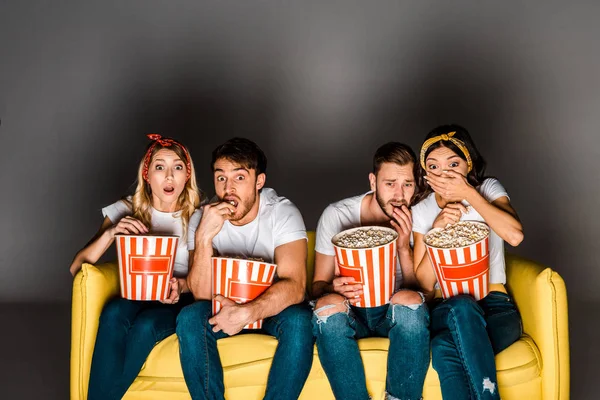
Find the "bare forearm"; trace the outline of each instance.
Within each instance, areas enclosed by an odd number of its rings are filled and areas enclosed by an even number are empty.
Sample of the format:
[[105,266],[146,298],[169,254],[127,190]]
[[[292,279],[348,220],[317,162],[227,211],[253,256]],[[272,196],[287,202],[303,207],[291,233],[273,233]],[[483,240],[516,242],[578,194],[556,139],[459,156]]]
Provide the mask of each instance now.
[[291,279],[281,279],[275,283],[266,291],[261,296],[243,306],[249,309],[253,321],[273,316],[278,314],[286,308],[292,305],[297,304],[303,301],[305,296],[304,289],[304,285]]
[[312,285],[312,292],[311,294],[312,298],[317,299],[326,294],[334,292],[332,283],[331,283],[324,281],[315,281]]
[[110,246],[114,240],[114,239],[107,230],[102,233],[101,235],[94,239],[92,241],[76,254],[71,266],[71,271],[74,272],[80,268],[83,263],[88,263],[95,264]]
[[415,261],[416,266],[415,271],[415,276],[419,286],[426,293],[432,293],[434,290],[435,284],[437,280],[434,273],[433,268],[429,259],[426,253],[424,253],[420,261],[416,260]]
[[493,231],[497,233],[503,240],[513,246],[517,246],[523,239],[523,232],[522,225],[516,216],[490,203],[476,191],[474,190],[467,200],[483,218]]
[[188,274],[186,281],[188,289],[193,295],[196,300],[212,300],[212,288],[211,281],[212,277],[211,264],[211,258],[213,254],[213,250],[212,247],[200,247],[195,249],[192,265]]
[[406,248],[398,251],[398,255],[401,267],[403,282],[403,287],[413,287],[418,285],[417,278],[416,280],[414,265],[413,256],[413,252],[411,248]]

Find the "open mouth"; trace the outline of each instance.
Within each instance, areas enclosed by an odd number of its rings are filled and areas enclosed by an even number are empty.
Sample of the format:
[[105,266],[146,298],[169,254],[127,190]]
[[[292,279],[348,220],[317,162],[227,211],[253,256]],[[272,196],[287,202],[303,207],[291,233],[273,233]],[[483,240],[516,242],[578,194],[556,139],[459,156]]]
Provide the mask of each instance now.
[[171,186],[167,186],[163,188],[163,192],[168,195],[172,195],[174,193],[175,189],[175,188]]
[[225,198],[224,201],[228,203],[237,208],[238,204],[238,201],[232,198]]

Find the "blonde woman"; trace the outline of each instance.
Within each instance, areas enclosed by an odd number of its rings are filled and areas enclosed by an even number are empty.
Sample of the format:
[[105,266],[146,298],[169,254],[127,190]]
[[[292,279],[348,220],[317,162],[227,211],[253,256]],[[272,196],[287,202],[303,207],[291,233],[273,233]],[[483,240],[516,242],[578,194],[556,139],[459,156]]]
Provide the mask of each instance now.
[[164,301],[134,301],[116,297],[106,305],[100,317],[99,327],[92,362],[88,394],[88,399],[121,399],[138,374],[154,345],[175,332],[176,318],[182,307],[193,302],[186,281],[190,257],[190,249],[188,235],[189,221],[200,205],[201,195],[197,185],[192,160],[185,146],[174,140],[153,134],[148,136],[151,141],[139,166],[137,178],[138,182],[134,195],[103,208],[104,221],[98,232],[86,246],[76,254],[70,270],[74,276],[79,270],[83,262],[95,263],[112,244],[116,234],[141,234],[152,233],[176,235],[180,237],[168,299]]

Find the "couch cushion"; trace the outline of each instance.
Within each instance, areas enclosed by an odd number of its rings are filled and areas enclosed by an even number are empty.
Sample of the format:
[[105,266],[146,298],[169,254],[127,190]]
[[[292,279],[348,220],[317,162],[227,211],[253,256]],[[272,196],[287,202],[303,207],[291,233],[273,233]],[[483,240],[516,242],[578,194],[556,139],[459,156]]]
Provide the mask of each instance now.
[[[254,334],[244,334],[217,341],[224,370],[225,384],[229,393],[233,394],[236,390],[251,389],[264,390],[268,373],[277,342],[272,336]],[[528,336],[523,336],[520,340],[496,356],[499,384],[504,395],[504,387],[518,387],[523,384],[534,383],[532,390],[537,391],[541,374],[541,360],[536,346]],[[179,389],[185,391],[182,372],[178,357],[179,347],[176,335],[172,335],[157,345],[150,355],[132,389],[141,391],[146,386],[157,388],[159,385],[179,383]],[[359,345],[369,383],[369,390],[378,391],[385,386],[386,363],[389,340],[381,338],[368,338],[359,340]],[[438,398],[434,393],[439,393],[439,380],[436,372],[430,366],[425,383],[425,394],[429,393],[428,398]],[[327,379],[317,358],[307,382],[306,390],[310,388],[312,382],[316,383]],[[319,356],[315,346],[315,357]]]

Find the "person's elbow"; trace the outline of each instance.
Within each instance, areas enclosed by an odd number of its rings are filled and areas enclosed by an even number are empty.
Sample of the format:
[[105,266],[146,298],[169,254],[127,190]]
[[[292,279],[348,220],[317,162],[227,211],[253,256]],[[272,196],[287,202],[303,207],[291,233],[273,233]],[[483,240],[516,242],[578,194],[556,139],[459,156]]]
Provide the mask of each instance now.
[[285,281],[287,285],[286,284],[285,290],[287,293],[287,300],[290,305],[294,304],[298,304],[305,300],[306,294],[306,285],[305,280],[298,278],[293,278],[280,278],[280,281]]
[[70,272],[73,277],[78,273],[82,266],[79,262],[76,261],[72,263],[70,267]]
[[294,294],[292,299],[294,304],[298,304],[304,301],[306,296],[306,286],[305,282],[301,282],[297,285],[295,285],[296,287],[294,291],[293,290]]
[[194,284],[193,278],[189,277],[193,274],[189,273],[186,279],[186,282],[190,293],[191,293],[195,301],[202,300],[207,300],[206,296],[204,294],[199,286]]
[[523,229],[515,229],[510,232],[509,233],[507,239],[506,237],[506,242],[512,246],[512,247],[516,247],[522,242],[524,238],[524,234],[522,230]]
[[415,280],[417,285],[421,290],[425,294],[429,293],[433,293],[435,290],[435,286],[436,280],[434,274],[425,274],[423,267],[419,266],[415,272]]
[[81,270],[84,261],[80,250],[76,255],[73,260],[70,266],[70,272],[73,277]]

